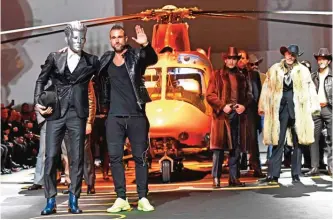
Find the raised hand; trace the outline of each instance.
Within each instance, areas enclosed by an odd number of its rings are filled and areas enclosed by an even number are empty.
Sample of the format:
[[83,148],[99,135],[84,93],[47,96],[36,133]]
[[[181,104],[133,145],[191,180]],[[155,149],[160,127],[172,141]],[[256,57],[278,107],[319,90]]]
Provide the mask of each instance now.
[[148,40],[146,35],[143,29],[144,28],[142,28],[138,25],[136,25],[135,28],[137,36],[137,38],[132,37],[133,40],[137,43],[141,45],[146,46],[148,44]]

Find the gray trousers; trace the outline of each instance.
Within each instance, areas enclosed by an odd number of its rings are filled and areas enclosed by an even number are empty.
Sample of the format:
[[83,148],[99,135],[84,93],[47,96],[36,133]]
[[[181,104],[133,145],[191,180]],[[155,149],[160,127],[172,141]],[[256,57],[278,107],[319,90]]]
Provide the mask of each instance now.
[[320,116],[313,116],[313,118],[315,126],[315,134],[314,132],[315,137],[315,141],[311,146],[311,151],[310,149],[311,157],[311,167],[314,168],[318,168],[319,166],[320,155],[319,151],[320,145],[319,147],[320,138],[324,122],[327,128],[327,136],[326,140],[327,144],[328,145],[326,150],[328,155],[328,162],[327,160],[328,165],[331,169],[332,170],[332,122],[332,111],[331,107],[327,106],[321,109],[321,113]]
[[45,148],[46,144],[45,140],[46,136],[46,123],[48,122],[45,122],[41,128],[40,131],[40,142],[36,165],[34,177],[34,184],[43,185],[44,185],[44,177],[43,179],[44,174],[45,156]]
[[70,176],[71,184],[68,190],[78,198],[80,197],[82,182],[83,173],[84,151],[85,132],[86,122],[86,118],[79,118],[75,109],[75,108],[70,107],[64,116],[61,118],[47,122],[46,131],[46,135],[47,137],[46,142],[44,176],[44,180],[45,184],[44,187],[45,197],[49,198],[53,197],[57,195],[56,166],[56,160],[59,153],[61,149],[61,144],[64,138],[66,130],[68,130],[69,141],[70,143],[67,147],[68,155],[70,162]]
[[[41,128],[40,131],[40,137],[39,152],[38,152],[36,164],[34,178],[34,184],[43,185],[44,185],[44,174],[45,156],[46,137],[46,126],[47,122],[45,122]],[[65,144],[63,141],[62,144],[62,148],[63,148]]]

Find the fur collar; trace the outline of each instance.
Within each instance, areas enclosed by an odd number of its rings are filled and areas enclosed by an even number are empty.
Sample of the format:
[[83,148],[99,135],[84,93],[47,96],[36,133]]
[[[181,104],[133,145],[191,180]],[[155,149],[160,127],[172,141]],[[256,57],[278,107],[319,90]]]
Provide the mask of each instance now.
[[[288,71],[288,67],[286,66],[285,59],[282,59],[279,64],[280,69],[286,73]],[[292,66],[292,70],[299,65],[302,65],[299,63],[300,62],[296,60]]]

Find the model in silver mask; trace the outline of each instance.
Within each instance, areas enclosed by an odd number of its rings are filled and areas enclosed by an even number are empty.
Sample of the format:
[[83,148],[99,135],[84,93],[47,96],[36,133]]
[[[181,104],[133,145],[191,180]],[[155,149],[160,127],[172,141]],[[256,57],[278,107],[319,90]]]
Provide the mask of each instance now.
[[87,29],[85,25],[81,23],[77,22],[74,22],[72,23],[66,27],[64,31],[66,36],[66,41],[68,45],[69,49],[71,49],[74,53],[78,53],[80,54],[84,47],[86,40],[86,35]]
[[[67,130],[69,138],[68,155],[71,162],[70,167],[70,177],[71,183],[69,189],[69,200],[68,209],[70,213],[77,214],[82,213],[78,206],[78,199],[80,196],[82,184],[84,157],[84,143],[86,135],[86,124],[89,113],[88,85],[93,75],[97,73],[99,65],[98,57],[87,53],[83,51],[87,29],[86,26],[78,21],[69,24],[64,30],[68,46],[68,50],[64,52],[51,52],[42,68],[41,72],[36,82],[34,98],[35,97],[36,108],[47,121],[46,132],[46,145],[44,175],[45,190],[44,190],[47,201],[46,207],[41,212],[42,215],[49,215],[56,212],[56,202],[55,198],[57,193],[56,172],[56,158]],[[47,89],[44,89],[49,79],[53,84]]]

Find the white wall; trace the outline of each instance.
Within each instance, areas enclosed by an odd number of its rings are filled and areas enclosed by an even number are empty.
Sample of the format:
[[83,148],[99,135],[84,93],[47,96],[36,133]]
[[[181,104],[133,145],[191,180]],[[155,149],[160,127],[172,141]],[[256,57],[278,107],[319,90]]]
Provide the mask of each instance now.
[[[312,53],[317,53],[320,47],[325,47],[332,51],[332,29],[326,28],[305,26],[299,25],[275,23],[273,22],[267,22],[267,38],[268,46],[266,51],[263,51],[266,58],[266,67],[270,66],[282,57],[281,56],[278,49],[283,45],[297,44],[304,53],[299,59],[302,60],[309,60],[312,64],[312,69],[318,68]],[[328,11],[332,11],[332,0],[268,0],[270,1],[261,0],[266,7],[262,8],[265,10],[289,10]],[[279,16],[274,16],[274,18],[285,19],[308,22],[332,24],[332,16],[295,15],[291,16],[281,15]]]
[[[21,104],[24,102],[32,103],[35,82],[40,72],[40,65],[43,64],[48,54],[53,51],[56,51],[66,46],[64,39],[64,33],[60,33],[52,35],[40,37],[18,42],[3,44],[1,48],[2,61],[1,70],[1,103],[8,104],[13,98],[16,104]],[[7,24],[6,27],[13,26],[16,28],[21,28],[29,26],[36,26],[78,20],[121,15],[122,11],[122,0],[100,0],[96,1],[86,0],[58,0],[54,1],[46,0],[11,0],[9,1],[2,1],[2,15],[11,16],[11,18],[7,17],[1,17],[3,22],[14,22],[13,16],[18,16],[18,20],[25,15],[25,21],[24,26],[16,26],[13,24]],[[111,25],[88,28],[87,38],[87,42],[84,50],[100,56],[105,51],[110,49],[108,33]],[[20,15],[19,11],[23,11],[24,15]],[[22,7],[22,10],[17,9]]]

